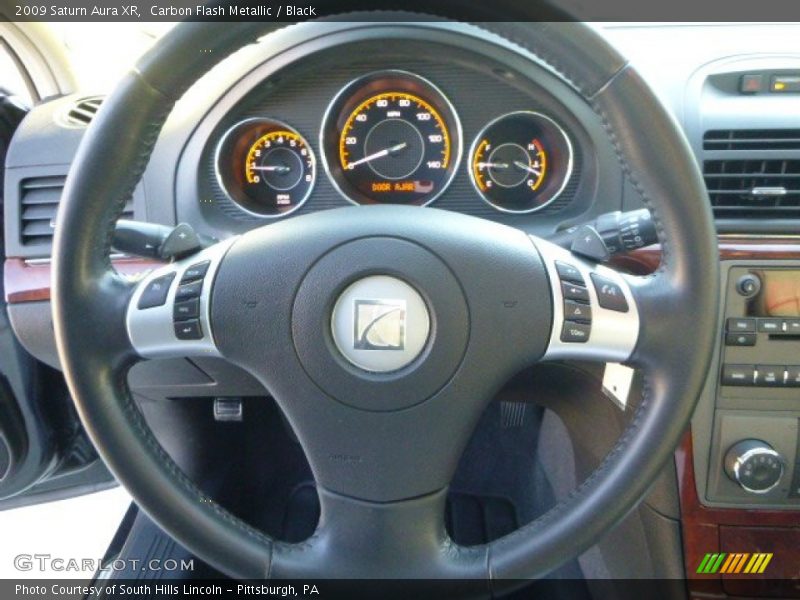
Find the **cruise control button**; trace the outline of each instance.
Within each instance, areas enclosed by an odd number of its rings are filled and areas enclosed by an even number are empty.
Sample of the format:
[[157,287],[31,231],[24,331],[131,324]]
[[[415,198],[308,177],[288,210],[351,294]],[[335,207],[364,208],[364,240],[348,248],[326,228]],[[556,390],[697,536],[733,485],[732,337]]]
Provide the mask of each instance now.
[[140,297],[137,306],[138,309],[146,309],[164,305],[166,301],[172,281],[175,277],[175,273],[171,273],[152,280],[147,286]]
[[562,292],[565,299],[582,301],[585,302],[589,302],[589,296],[587,288],[572,283],[562,282]]
[[747,333],[756,331],[755,319],[751,318],[727,318],[727,331],[735,333]]
[[561,342],[576,343],[583,343],[587,342],[590,334],[590,325],[588,324],[569,321],[565,321],[562,329],[561,338]]
[[780,333],[782,330],[782,319],[758,319],[758,331],[764,333]]
[[176,321],[196,318],[199,316],[199,298],[196,298],[175,303],[173,313],[174,318]]
[[786,381],[786,385],[792,387],[800,387],[800,367],[796,366],[787,366]]
[[585,286],[585,281],[580,271],[572,265],[559,261],[555,261],[555,264],[558,274],[562,281],[566,281],[579,284]]
[[181,283],[191,282],[200,279],[204,277],[210,265],[210,261],[205,261],[190,266],[185,270],[181,279]]
[[756,367],[757,373],[756,380],[756,385],[761,386],[782,386],[784,381],[784,366],[768,366],[760,365]]
[[178,287],[175,298],[177,301],[199,297],[202,289],[203,281],[199,280],[192,283],[183,284]]
[[598,301],[601,307],[619,312],[628,312],[629,308],[623,292],[620,286],[610,279],[595,273],[591,273],[591,277],[598,297]]
[[198,319],[193,319],[193,320],[178,322],[174,323],[175,336],[181,340],[194,340],[201,339],[203,335],[200,323]]
[[564,318],[568,320],[576,321],[591,322],[591,308],[588,304],[584,304],[573,301],[566,300],[564,304]]
[[721,380],[722,385],[737,386],[752,386],[754,383],[755,367],[752,365],[724,365]]
[[725,339],[725,344],[728,346],[755,346],[757,337],[755,333],[727,333]]

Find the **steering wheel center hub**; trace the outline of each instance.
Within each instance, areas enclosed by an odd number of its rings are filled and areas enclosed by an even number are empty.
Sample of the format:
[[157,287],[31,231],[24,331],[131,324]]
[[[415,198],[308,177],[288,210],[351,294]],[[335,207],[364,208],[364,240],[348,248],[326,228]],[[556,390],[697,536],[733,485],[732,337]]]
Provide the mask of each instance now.
[[354,240],[333,248],[312,266],[295,296],[292,317],[294,344],[299,358],[309,376],[332,397],[352,407],[373,411],[401,410],[427,400],[446,384],[463,359],[470,327],[467,304],[460,285],[452,270],[437,256],[415,242],[390,236],[373,236]]
[[395,371],[408,365],[419,356],[428,340],[430,329],[430,319],[427,307],[421,295],[411,286],[401,279],[384,275],[376,275],[363,278],[353,283],[339,296],[331,316],[331,333],[337,349],[353,365],[370,372],[385,373]]

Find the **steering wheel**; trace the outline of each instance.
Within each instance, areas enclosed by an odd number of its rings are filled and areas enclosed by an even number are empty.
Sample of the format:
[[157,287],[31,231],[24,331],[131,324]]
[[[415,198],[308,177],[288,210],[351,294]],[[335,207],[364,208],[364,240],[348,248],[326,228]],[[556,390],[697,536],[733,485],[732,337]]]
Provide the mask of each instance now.
[[[223,57],[283,25],[272,23],[182,23],[164,37],[108,97],[82,142],[70,172],[60,210],[54,250],[54,323],[61,363],[83,424],[107,465],[144,511],[195,555],[233,578],[467,578],[496,593],[504,580],[540,577],[592,545],[637,504],[672,453],[688,423],[705,378],[714,340],[719,291],[716,236],[701,177],[680,129],[632,67],[590,28],[576,23],[537,24],[536,4],[507,0],[479,4],[463,0],[434,6],[406,0],[400,8],[445,17],[487,20],[498,11],[510,22],[480,25],[534,55],[576,91],[602,121],[624,171],[652,213],[662,248],[661,268],[648,277],[634,277],[580,259],[545,240],[488,221],[431,208],[392,206],[350,207],[288,219],[221,242],[192,257],[161,267],[137,283],[116,274],[108,257],[114,224],[142,173],[168,113],[187,88]],[[537,520],[487,545],[461,548],[448,538],[444,523],[445,493],[461,454],[488,401],[511,376],[537,361],[568,358],[629,363],[644,372],[644,397],[623,436],[595,472],[567,498]],[[227,512],[189,481],[155,440],[132,399],[125,379],[129,367],[143,357],[218,355],[252,373],[275,398],[305,450],[317,484],[322,514],[315,534],[294,545],[272,539]],[[565,299],[580,281],[591,303],[592,317],[589,334],[576,341],[564,316]],[[200,297],[197,327],[178,332],[172,320],[175,298]],[[369,8],[372,2],[320,0],[316,7],[325,15]]]

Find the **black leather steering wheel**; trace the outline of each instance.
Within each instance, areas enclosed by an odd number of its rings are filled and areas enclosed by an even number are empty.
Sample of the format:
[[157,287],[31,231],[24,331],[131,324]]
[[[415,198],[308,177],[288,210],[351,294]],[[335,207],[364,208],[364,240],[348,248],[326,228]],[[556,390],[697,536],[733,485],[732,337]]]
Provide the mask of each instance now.
[[[71,169],[60,209],[54,251],[54,323],[64,373],[84,425],[106,463],[136,501],[164,530],[206,562],[235,578],[305,577],[469,578],[495,593],[503,580],[539,577],[592,545],[637,504],[672,453],[688,423],[709,366],[718,306],[718,264],[715,232],[701,177],[680,129],[634,70],[594,31],[576,23],[537,23],[537,4],[508,0],[472,4],[466,0],[434,4],[405,1],[400,8],[444,17],[482,20],[500,12],[510,23],[485,23],[480,26],[508,39],[550,67],[590,105],[604,125],[626,175],[650,208],[662,247],[662,265],[652,277],[633,277],[582,261],[547,242],[506,226],[430,208],[388,206],[344,208],[285,220],[220,243],[197,256],[163,267],[136,284],[119,277],[108,260],[114,223],[140,177],[168,113],[187,88],[223,57],[282,25],[273,23],[182,23],[163,38],[109,96],[85,136]],[[445,493],[461,453],[487,402],[511,375],[539,360],[570,358],[628,362],[645,372],[644,397],[624,435],[593,475],[565,500],[534,522],[488,545],[466,548],[449,541],[444,524]],[[273,540],[228,513],[187,480],[152,435],[127,390],[126,370],[141,357],[210,354],[221,356],[251,372],[277,400],[303,446],[317,482],[322,511],[318,529],[309,540],[295,545]],[[410,303],[421,298],[430,328],[423,349],[396,371],[366,372],[342,357],[331,321],[335,306],[349,285],[376,275],[411,285],[396,292]],[[593,307],[591,334],[585,343],[561,342],[564,296],[557,261],[573,264],[586,285]],[[200,297],[201,340],[178,340],[172,328],[172,304],[181,278],[194,278],[193,265],[208,262]],[[140,309],[147,287],[159,277],[169,293],[163,305]],[[371,8],[371,2],[325,0],[316,4],[324,14]],[[626,309],[601,306],[595,281],[605,282],[625,299]],[[409,307],[407,328],[419,326]]]

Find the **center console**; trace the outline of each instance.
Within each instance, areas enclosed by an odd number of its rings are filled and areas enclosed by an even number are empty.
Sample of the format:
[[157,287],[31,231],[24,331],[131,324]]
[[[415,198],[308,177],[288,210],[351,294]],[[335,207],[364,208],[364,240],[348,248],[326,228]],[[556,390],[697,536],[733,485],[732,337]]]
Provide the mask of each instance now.
[[754,262],[724,263],[724,299],[720,354],[712,410],[707,413],[711,418],[711,440],[705,499],[709,504],[800,509],[800,371],[800,265],[759,264]]

